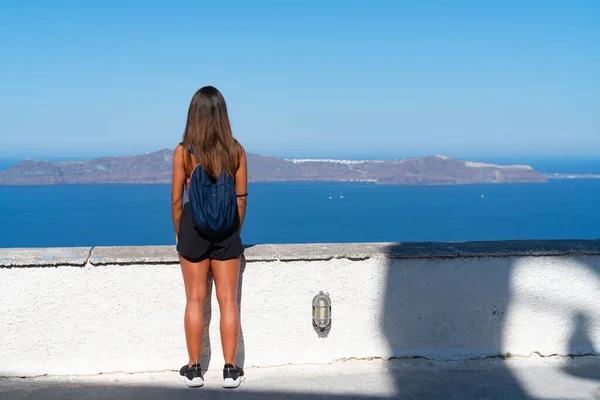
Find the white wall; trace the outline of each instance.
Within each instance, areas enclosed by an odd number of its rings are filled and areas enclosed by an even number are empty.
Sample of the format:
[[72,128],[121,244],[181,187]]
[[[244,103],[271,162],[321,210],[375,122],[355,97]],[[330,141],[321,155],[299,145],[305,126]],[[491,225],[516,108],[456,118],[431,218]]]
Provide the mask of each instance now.
[[[513,355],[591,353],[600,347],[600,244],[595,241],[583,242],[514,242],[487,244],[401,244],[258,246],[246,250],[247,263],[242,278],[241,312],[243,339],[240,343],[238,362],[247,367],[308,363],[325,363],[344,358],[411,356],[450,359],[492,356],[509,352]],[[143,247],[139,248],[95,248],[91,253],[83,249],[0,249],[0,375],[64,374],[177,369],[187,361],[183,331],[184,289],[180,271],[172,247]],[[311,300],[320,289],[330,293],[332,300],[333,326],[328,338],[318,338],[311,323]],[[221,369],[223,363],[218,332],[219,311],[213,290],[210,336],[211,368]],[[203,364],[208,364],[208,347],[205,348]]]

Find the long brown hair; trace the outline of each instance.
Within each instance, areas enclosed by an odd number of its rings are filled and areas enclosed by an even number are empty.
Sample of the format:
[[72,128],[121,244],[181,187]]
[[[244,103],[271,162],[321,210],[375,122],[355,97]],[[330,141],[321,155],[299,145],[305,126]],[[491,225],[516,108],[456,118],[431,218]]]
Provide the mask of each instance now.
[[202,167],[212,176],[216,178],[224,171],[231,176],[235,176],[239,161],[239,143],[233,138],[225,100],[221,93],[214,86],[205,86],[198,90],[194,95],[190,103],[185,131],[183,137],[183,146],[187,151],[187,156],[184,163],[186,172],[190,177],[192,170],[192,157],[191,152],[192,146],[200,159]]

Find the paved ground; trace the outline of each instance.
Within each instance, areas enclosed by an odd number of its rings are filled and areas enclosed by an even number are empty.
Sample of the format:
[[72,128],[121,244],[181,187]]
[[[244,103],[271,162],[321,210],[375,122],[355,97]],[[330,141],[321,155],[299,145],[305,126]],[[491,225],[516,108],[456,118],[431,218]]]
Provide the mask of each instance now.
[[516,358],[503,361],[497,359],[454,362],[434,362],[425,360],[373,361],[356,361],[338,362],[328,365],[289,366],[246,370],[247,380],[237,390],[227,390],[220,388],[220,371],[208,371],[205,388],[189,389],[178,380],[177,372],[161,372],[134,374],[108,374],[92,376],[48,377],[22,379],[14,378],[0,378],[0,399],[78,400],[83,399],[213,399],[286,400],[331,399],[443,399],[477,400],[490,399],[514,400],[523,399],[577,399],[600,400],[600,357],[565,358],[561,357],[543,358],[534,356],[527,358]]

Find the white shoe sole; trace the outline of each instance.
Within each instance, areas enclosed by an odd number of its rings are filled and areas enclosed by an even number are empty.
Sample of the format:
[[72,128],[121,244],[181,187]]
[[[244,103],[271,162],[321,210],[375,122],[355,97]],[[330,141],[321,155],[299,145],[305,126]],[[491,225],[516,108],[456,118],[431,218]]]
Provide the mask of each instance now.
[[180,379],[189,387],[195,388],[197,387],[201,387],[205,384],[204,383],[203,379],[200,377],[196,377],[191,380],[186,377],[187,376],[181,376],[180,374]]
[[228,378],[224,379],[223,386],[225,388],[236,388],[240,386],[241,382],[243,382],[245,379],[244,375],[237,378],[239,379],[233,380],[232,378]]

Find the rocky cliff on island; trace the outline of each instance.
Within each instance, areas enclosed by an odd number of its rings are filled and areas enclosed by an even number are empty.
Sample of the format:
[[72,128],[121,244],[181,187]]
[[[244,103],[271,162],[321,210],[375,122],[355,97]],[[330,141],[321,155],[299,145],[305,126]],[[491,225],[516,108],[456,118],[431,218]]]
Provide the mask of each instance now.
[[[363,161],[341,160],[287,159],[261,156],[248,153],[248,177],[250,182],[337,181],[369,182],[379,184],[406,185],[450,185],[496,183],[543,183],[549,178],[526,165],[498,165],[459,160],[439,155],[393,160],[367,160]],[[83,161],[50,162],[46,161],[24,160],[10,168],[0,172],[0,185],[94,184],[147,184],[170,183],[171,177],[173,150],[165,149],[156,152],[133,156],[106,157]]]

